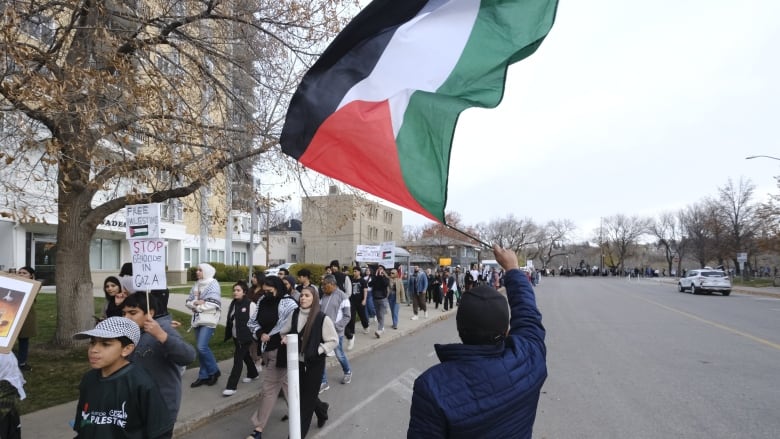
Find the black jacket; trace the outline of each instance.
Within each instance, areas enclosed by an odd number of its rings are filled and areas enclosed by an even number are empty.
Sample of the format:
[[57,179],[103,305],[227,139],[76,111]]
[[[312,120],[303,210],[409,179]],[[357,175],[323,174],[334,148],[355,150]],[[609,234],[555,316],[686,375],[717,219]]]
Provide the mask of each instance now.
[[234,324],[236,328],[236,337],[239,342],[248,343],[253,342],[252,334],[247,325],[250,318],[250,305],[251,301],[249,297],[245,296],[243,300],[234,299],[230,304],[227,317],[224,341],[231,340],[232,336]]

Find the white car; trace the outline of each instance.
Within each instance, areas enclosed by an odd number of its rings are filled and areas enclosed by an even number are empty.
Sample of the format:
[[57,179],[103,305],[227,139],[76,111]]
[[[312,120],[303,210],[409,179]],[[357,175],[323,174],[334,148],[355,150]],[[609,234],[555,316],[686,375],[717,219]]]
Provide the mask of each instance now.
[[276,267],[270,268],[266,270],[264,272],[266,276],[277,276],[279,271],[279,270],[283,268],[288,270],[292,275],[291,267],[296,264],[294,263],[285,263]]
[[706,267],[702,269],[689,270],[684,277],[680,278],[678,282],[678,291],[683,292],[688,290],[693,294],[697,294],[707,292],[718,292],[727,297],[731,292],[732,285],[729,278],[724,271]]

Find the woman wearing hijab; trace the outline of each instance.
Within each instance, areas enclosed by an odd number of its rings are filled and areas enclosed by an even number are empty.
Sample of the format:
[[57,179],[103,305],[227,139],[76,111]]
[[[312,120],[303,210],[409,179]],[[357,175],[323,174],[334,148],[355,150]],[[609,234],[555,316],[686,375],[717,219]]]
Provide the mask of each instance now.
[[[300,402],[301,438],[306,437],[313,414],[316,413],[318,419],[317,423],[318,427],[322,427],[328,419],[328,404],[320,401],[318,395],[322,376],[325,368],[326,354],[334,351],[339,342],[338,336],[333,322],[330,318],[320,311],[320,305],[316,290],[311,287],[304,287],[301,292],[299,308],[294,311],[289,321],[282,329],[282,334],[299,334],[299,368]],[[281,343],[287,343],[284,337]]]
[[209,342],[213,335],[218,322],[221,309],[221,293],[219,283],[213,278],[217,270],[207,262],[198,265],[196,273],[197,282],[193,286],[185,303],[187,307],[193,311],[192,326],[195,332],[196,344],[200,366],[198,379],[190,385],[194,388],[206,384],[210,386],[215,385],[221,373],[214,356],[209,346]]

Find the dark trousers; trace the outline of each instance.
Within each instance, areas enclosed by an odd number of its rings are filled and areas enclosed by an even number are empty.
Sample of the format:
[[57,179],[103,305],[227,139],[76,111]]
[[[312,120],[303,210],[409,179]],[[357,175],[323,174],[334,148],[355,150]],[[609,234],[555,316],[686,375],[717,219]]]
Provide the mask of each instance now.
[[20,415],[13,409],[0,419],[0,438],[5,439],[21,439],[21,424]]
[[301,431],[301,438],[305,438],[309,429],[313,415],[316,414],[318,419],[327,418],[327,410],[325,404],[318,397],[321,381],[325,368],[325,358],[321,358],[316,361],[307,365],[299,362],[300,407]]
[[250,353],[252,342],[240,342],[234,338],[233,340],[235,345],[233,362],[233,366],[227,382],[226,389],[236,390],[243,368],[243,364],[246,364],[248,370],[247,375],[250,378],[256,378],[259,374]]
[[418,309],[424,311],[422,312],[427,312],[426,299],[426,292],[421,292],[419,293],[413,294],[412,301],[413,299],[413,311],[414,315],[418,315]]
[[355,333],[356,316],[360,316],[361,323],[364,329],[367,329],[369,325],[366,311],[366,307],[362,303],[362,295],[350,295],[350,307],[351,317],[349,322],[345,328],[345,336],[348,340],[353,338]]
[[454,295],[453,291],[448,291],[446,295],[443,296],[443,305],[445,310],[449,310],[448,309],[453,307],[453,295]]

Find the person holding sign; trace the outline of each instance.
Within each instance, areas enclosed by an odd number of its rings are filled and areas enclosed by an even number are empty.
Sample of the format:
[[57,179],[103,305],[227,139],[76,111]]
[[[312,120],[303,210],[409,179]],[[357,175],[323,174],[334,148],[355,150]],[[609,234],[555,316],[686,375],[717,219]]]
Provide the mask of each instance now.
[[191,326],[195,331],[196,345],[200,366],[198,379],[191,384],[193,388],[206,384],[210,386],[215,384],[221,374],[214,355],[209,346],[209,342],[213,335],[219,320],[222,304],[219,284],[214,277],[216,270],[211,264],[203,263],[198,265],[196,273],[197,281],[193,286],[185,303],[187,307],[193,311]]

